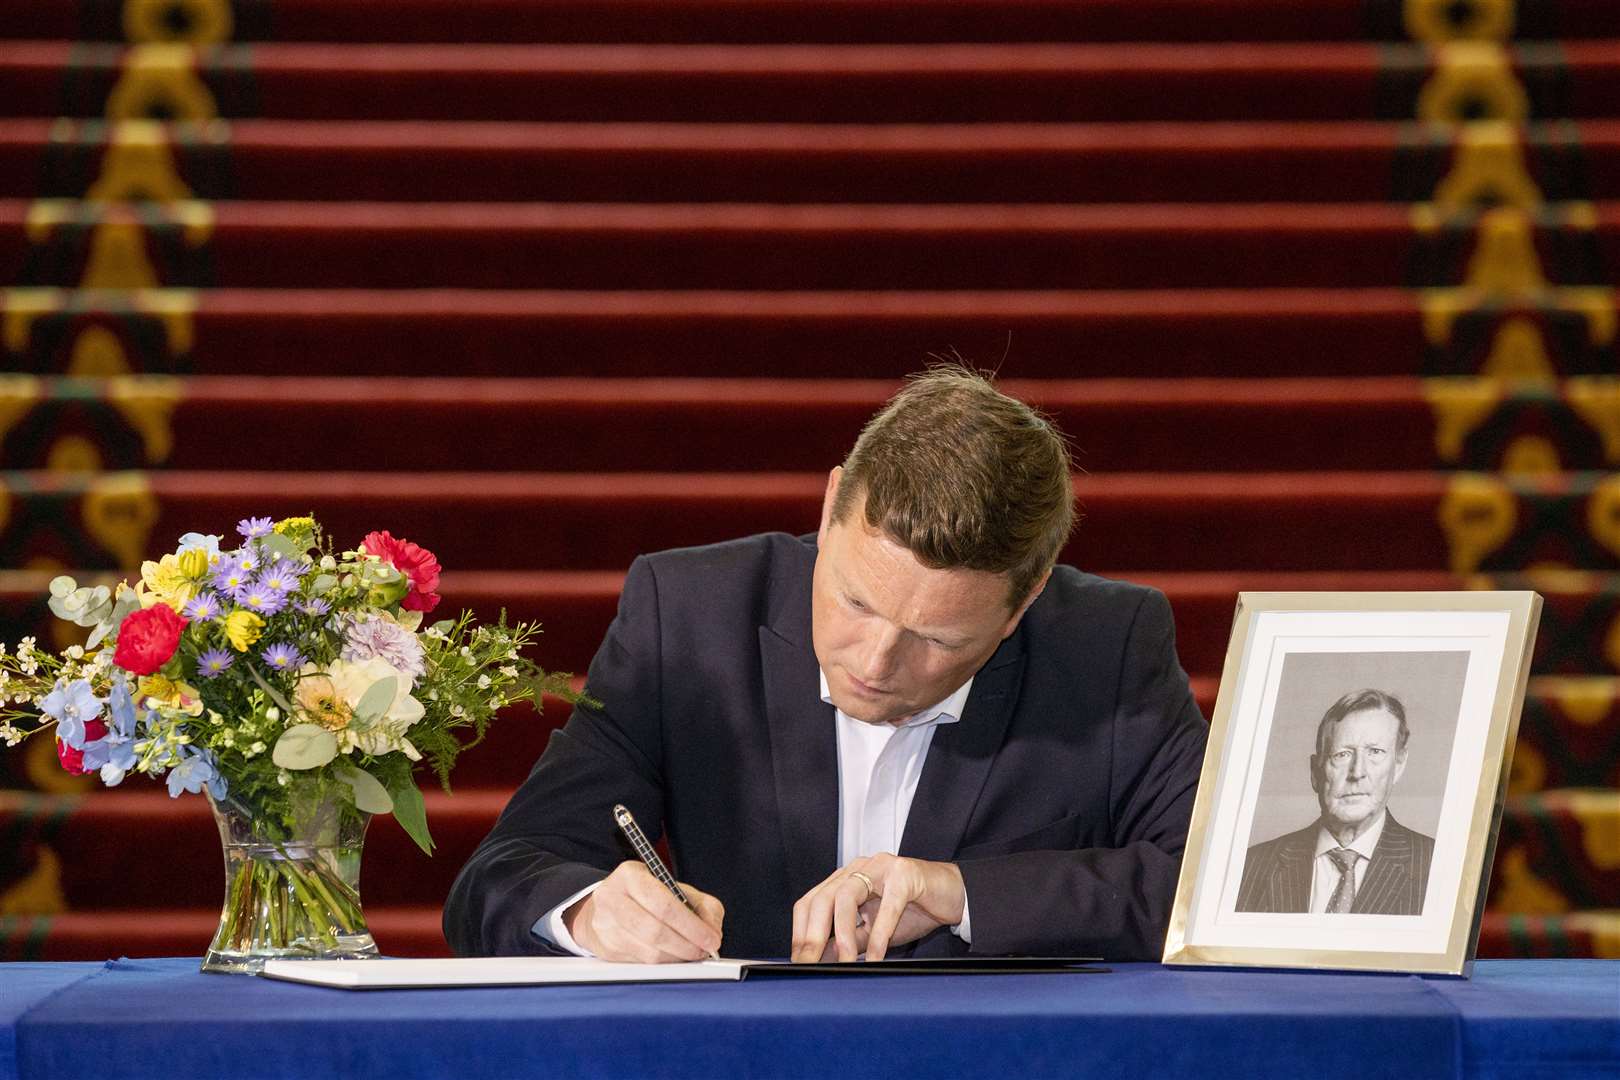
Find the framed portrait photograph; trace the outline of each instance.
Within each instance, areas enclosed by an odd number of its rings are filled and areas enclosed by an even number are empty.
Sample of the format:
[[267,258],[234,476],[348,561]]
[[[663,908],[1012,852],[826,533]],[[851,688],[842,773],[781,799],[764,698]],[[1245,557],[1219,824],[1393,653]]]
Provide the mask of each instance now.
[[1467,975],[1473,957],[1541,605],[1535,592],[1240,593],[1163,957],[1165,964],[1368,970]]

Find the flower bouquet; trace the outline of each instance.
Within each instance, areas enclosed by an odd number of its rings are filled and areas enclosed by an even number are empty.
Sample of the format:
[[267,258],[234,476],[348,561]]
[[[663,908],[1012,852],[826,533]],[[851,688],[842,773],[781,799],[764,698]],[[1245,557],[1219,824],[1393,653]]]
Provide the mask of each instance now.
[[53,730],[62,767],[118,786],[130,772],[165,777],[170,796],[204,793],[213,807],[225,849],[227,887],[220,927],[203,963],[203,971],[257,972],[269,957],[357,957],[377,954],[357,895],[361,844],[370,815],[390,812],[425,853],[433,847],[414,770],[425,761],[446,791],[457,754],[480,740],[497,709],[549,693],[577,701],[565,674],[547,673],[520,655],[540,632],[536,623],[475,625],[469,613],[423,627],[423,615],[437,607],[440,566],[431,552],[384,532],[372,532],[354,550],[334,551],[313,518],[250,518],[239,523],[240,547],[221,551],[221,535],[186,534],[173,553],[143,564],[139,583],[86,587],[63,575],[50,582],[52,613],[89,630],[87,643],[53,654],[25,637],[13,653],[0,644],[0,736],[11,746],[40,731]]

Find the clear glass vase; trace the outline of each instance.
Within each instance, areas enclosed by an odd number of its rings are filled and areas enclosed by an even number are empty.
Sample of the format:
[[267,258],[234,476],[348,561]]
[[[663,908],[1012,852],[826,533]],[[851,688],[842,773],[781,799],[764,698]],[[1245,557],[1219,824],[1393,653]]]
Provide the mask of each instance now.
[[267,959],[340,959],[377,957],[378,951],[361,910],[359,880],[364,835],[370,817],[329,789],[311,785],[292,794],[290,823],[278,816],[258,815],[232,799],[210,800],[224,849],[226,887],[220,925],[200,967],[203,972],[258,974]]

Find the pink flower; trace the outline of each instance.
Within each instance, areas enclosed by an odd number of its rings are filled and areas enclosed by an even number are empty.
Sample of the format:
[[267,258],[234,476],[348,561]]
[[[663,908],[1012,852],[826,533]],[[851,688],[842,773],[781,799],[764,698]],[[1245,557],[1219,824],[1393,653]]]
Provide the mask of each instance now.
[[119,628],[114,660],[119,666],[136,675],[149,675],[159,670],[175,652],[182,632],[188,621],[177,614],[167,604],[159,603],[151,607],[133,612],[125,618]]
[[388,562],[409,579],[412,588],[401,603],[403,609],[424,612],[431,612],[441,599],[437,592],[441,567],[436,557],[430,552],[409,541],[394,538],[387,530],[368,534],[362,542],[361,549]]
[[[62,739],[57,739],[57,755],[65,771],[75,775],[84,775],[91,771],[83,768],[83,749],[75,749]],[[86,743],[97,741],[105,737],[109,731],[106,724],[100,720],[92,719],[84,723]]]

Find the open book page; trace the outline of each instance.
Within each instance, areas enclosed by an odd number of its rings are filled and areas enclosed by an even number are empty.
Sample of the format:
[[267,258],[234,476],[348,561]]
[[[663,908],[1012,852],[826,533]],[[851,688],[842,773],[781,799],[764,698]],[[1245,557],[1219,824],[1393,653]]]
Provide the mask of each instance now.
[[650,965],[612,962],[580,957],[493,957],[483,958],[327,960],[270,960],[262,973],[271,978],[349,989],[382,989],[477,986],[528,985],[739,980],[749,961],[710,960],[686,964]]

